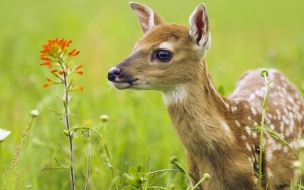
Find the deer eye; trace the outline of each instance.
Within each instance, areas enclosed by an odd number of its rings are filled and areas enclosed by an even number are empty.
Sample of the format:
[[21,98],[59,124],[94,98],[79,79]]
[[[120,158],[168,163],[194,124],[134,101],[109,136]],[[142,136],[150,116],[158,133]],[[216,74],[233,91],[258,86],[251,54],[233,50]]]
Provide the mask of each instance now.
[[170,61],[170,60],[172,56],[171,57],[171,52],[167,50],[158,50],[156,53],[156,55],[157,59],[163,62],[167,62]]

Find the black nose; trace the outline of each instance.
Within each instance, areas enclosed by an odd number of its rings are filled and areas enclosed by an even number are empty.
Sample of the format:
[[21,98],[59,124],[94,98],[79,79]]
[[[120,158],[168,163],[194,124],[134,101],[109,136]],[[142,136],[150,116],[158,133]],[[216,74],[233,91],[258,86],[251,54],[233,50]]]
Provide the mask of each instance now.
[[108,80],[111,81],[115,81],[115,78],[119,76],[121,74],[121,70],[115,67],[114,67],[110,69],[108,73]]

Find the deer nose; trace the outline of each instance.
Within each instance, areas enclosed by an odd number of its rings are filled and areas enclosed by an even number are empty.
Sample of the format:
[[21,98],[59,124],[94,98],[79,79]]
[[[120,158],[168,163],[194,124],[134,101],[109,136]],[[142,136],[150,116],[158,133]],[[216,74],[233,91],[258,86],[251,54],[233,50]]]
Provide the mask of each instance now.
[[116,77],[117,77],[121,74],[121,70],[115,67],[114,67],[110,69],[108,73],[108,80],[111,81],[115,81]]

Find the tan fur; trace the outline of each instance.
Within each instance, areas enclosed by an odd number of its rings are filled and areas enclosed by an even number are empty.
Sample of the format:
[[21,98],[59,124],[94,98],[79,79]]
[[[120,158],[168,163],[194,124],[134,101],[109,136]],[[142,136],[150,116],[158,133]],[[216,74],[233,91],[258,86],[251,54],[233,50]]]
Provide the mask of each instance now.
[[[109,70],[108,79],[119,89],[127,89],[159,90],[163,92],[166,105],[173,125],[187,153],[188,167],[190,172],[199,180],[206,173],[210,173],[211,179],[201,184],[202,188],[206,190],[234,189],[242,189],[246,190],[257,189],[257,179],[259,147],[259,134],[250,132],[254,122],[260,123],[262,108],[260,104],[264,95],[264,80],[260,75],[259,70],[249,71],[242,75],[237,84],[234,93],[227,98],[220,95],[214,86],[208,71],[204,55],[210,44],[210,37],[207,13],[203,4],[198,6],[190,18],[191,32],[188,27],[176,24],[168,24],[148,7],[139,4],[131,3],[131,7],[138,16],[145,35],[136,44],[131,55],[126,60]],[[269,72],[269,78],[275,81],[271,84],[266,123],[281,134],[292,147],[296,149],[296,139],[302,137],[304,125],[303,119],[304,115],[304,103],[298,90],[288,80],[283,74],[271,68]],[[291,151],[285,148],[266,134],[263,161],[263,188],[265,186],[269,177],[273,176],[268,189],[283,189],[292,179],[293,171],[290,167],[296,158]],[[164,62],[158,59],[156,55],[160,49],[159,45],[165,42],[172,55],[172,59]]]

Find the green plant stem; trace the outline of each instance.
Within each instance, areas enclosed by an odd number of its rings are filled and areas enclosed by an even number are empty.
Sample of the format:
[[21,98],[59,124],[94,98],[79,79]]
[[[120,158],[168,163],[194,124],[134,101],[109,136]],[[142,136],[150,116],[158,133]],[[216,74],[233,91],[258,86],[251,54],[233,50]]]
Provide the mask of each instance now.
[[192,190],[193,190],[198,187],[201,183],[207,179],[208,178],[204,177],[193,187],[192,186]]
[[[65,87],[64,102],[65,117],[66,127],[68,131],[70,129],[69,112],[69,92],[67,80],[67,74],[65,70],[64,75],[64,89]],[[75,181],[74,176],[73,159],[73,145],[72,136],[70,132],[68,134],[69,141],[70,155],[70,169],[71,185],[71,189],[74,190],[75,190]]]
[[110,156],[108,149],[106,145],[104,145],[105,150],[108,158],[108,165],[112,173],[113,178],[115,178],[115,171],[114,171]]
[[[107,147],[105,143],[104,148],[106,152],[108,165],[111,171],[113,179],[115,179],[115,172],[112,164],[110,155]],[[80,129],[85,129],[90,131],[90,130],[97,134],[97,135],[102,141],[102,136],[94,129],[89,127],[85,127],[81,126],[82,127],[74,127],[68,130],[69,134],[72,131]],[[115,183],[115,189],[118,189],[117,185]]]
[[91,139],[90,132],[88,129],[88,153],[87,168],[87,174],[86,179],[85,190],[88,190],[89,188],[89,184],[90,172],[91,156]]
[[29,130],[27,139],[28,139],[26,142],[23,154],[25,154],[27,149],[28,143],[30,139],[30,133],[32,124],[35,118],[36,117],[32,117],[32,118],[28,125]]
[[266,74],[264,72],[263,76],[265,79],[265,85],[266,89],[265,92],[264,99],[262,107],[263,107],[262,116],[261,126],[260,135],[260,146],[259,165],[259,176],[258,174],[259,180],[259,189],[262,189],[262,176],[263,178],[262,169],[262,165],[263,151],[264,133],[264,123],[265,115],[267,107],[267,103],[269,91],[269,85],[270,83],[268,82]]
[[[0,140],[0,174],[4,173],[3,172],[3,168],[2,157],[2,143]],[[1,177],[0,179],[1,181]]]
[[164,170],[159,170],[151,172],[148,173],[145,177],[149,176],[150,175],[164,172],[181,172],[180,169],[162,169]]
[[180,165],[176,160],[174,163],[176,166],[177,167],[181,170],[179,171],[181,171],[185,174],[186,174],[188,180],[190,184],[192,189],[193,189],[193,185],[191,179],[192,178],[196,183],[197,181],[198,180],[194,178],[194,176],[188,174],[188,172],[184,170],[182,166],[181,167],[181,163]]

